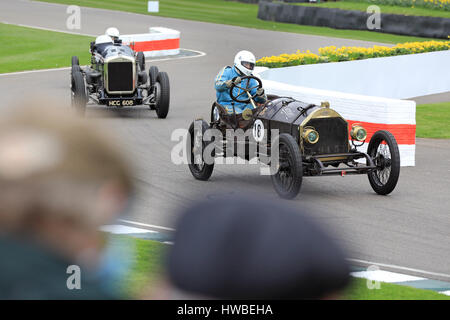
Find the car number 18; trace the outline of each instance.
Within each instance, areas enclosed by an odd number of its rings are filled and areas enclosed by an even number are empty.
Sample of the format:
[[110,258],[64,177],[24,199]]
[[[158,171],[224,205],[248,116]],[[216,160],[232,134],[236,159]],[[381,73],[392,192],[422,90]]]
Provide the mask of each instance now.
[[263,141],[264,137],[264,125],[262,121],[258,119],[254,122],[253,129],[253,136],[256,141],[259,142]]

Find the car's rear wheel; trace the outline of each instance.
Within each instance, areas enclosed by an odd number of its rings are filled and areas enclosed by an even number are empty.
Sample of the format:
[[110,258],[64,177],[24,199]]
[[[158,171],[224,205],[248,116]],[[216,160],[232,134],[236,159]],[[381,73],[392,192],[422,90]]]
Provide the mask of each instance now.
[[204,154],[203,152],[208,145],[213,142],[206,141],[202,140],[205,133],[209,128],[209,125],[203,120],[195,120],[190,126],[188,131],[189,135],[188,143],[187,147],[188,155],[188,165],[191,172],[194,177],[199,180],[205,181],[209,179],[212,174],[214,167],[214,162],[210,163],[206,163],[204,158]]
[[150,86],[151,86],[155,85],[159,71],[157,67],[155,66],[151,66],[149,70],[149,76]]
[[[149,86],[148,93],[155,92],[154,87],[159,71],[157,67],[155,66],[150,66],[149,71]],[[155,110],[156,109],[155,104],[150,104],[150,106],[149,106],[151,110]]]
[[397,142],[394,136],[389,132],[385,130],[380,130],[373,135],[368,146],[367,154],[372,158],[376,168],[368,173],[368,176],[371,186],[375,192],[381,195],[386,195],[390,193],[395,189],[400,173],[400,155]]
[[170,98],[170,86],[168,74],[165,72],[160,72],[157,77],[157,80],[155,84],[156,106],[156,111],[158,118],[166,118],[169,110]]
[[[284,199],[292,199],[296,197],[300,190],[303,176],[302,159],[300,151],[296,140],[289,134],[283,133],[272,142],[272,149],[278,142],[279,148],[279,165],[276,173],[271,176],[272,182],[275,189],[279,196]],[[273,150],[271,155],[274,155]]]
[[71,77],[71,102],[72,106],[79,115],[84,116],[85,113],[87,100],[86,89],[83,76],[81,72],[73,69]]
[[137,61],[140,68],[140,71],[145,71],[145,57],[143,53],[144,52],[138,52],[137,55]]

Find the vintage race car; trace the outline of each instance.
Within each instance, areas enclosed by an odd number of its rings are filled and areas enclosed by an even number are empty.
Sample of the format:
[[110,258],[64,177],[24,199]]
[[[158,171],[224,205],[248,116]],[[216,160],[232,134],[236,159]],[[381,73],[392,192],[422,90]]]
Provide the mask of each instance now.
[[87,103],[105,105],[109,107],[128,107],[138,105],[148,105],[150,109],[155,110],[159,118],[166,118],[169,110],[170,96],[170,89],[169,78],[166,72],[159,72],[157,66],[151,66],[147,74],[145,70],[145,58],[142,52],[135,52],[130,48],[119,43],[109,46],[101,54],[95,50],[95,45],[91,42],[91,65],[81,68],[77,56],[72,57],[71,83],[71,97],[72,105],[80,114],[84,115]]
[[[210,124],[200,118],[190,125],[187,143],[189,169],[195,178],[201,180],[208,180],[213,171],[215,161],[207,161],[208,155],[215,157],[237,156],[249,160],[256,158],[261,162],[269,165],[276,159],[276,165],[271,172],[272,184],[281,198],[290,199],[296,197],[300,190],[303,176],[345,175],[354,174],[367,174],[371,186],[376,193],[386,195],[393,191],[398,181],[400,169],[400,156],[396,140],[390,132],[383,130],[375,132],[371,138],[366,153],[356,150],[367,140],[367,131],[359,124],[354,124],[350,130],[347,121],[326,102],[321,105],[307,104],[292,98],[271,96],[265,104],[259,106],[254,103],[254,97],[250,93],[252,89],[233,84],[229,91],[233,101],[253,104],[254,110],[247,109],[241,114],[228,114],[225,108],[216,102],[212,106]],[[251,134],[227,136],[227,131],[235,132],[240,129]],[[253,78],[258,82],[257,87],[262,88],[261,80],[255,77],[244,77],[242,79]],[[215,150],[209,153],[204,150]],[[212,134],[207,132],[216,130]]]

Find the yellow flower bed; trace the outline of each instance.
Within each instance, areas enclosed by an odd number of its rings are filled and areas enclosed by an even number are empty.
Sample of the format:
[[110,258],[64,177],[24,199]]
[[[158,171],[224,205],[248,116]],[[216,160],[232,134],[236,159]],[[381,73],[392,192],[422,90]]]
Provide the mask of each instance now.
[[319,49],[319,55],[311,53],[309,50],[305,52],[298,51],[294,54],[283,54],[279,56],[263,57],[256,62],[256,66],[263,66],[271,68],[275,68],[309,64],[357,60],[371,58],[420,53],[446,50],[450,50],[450,41],[427,41],[425,42],[414,42],[399,44],[393,47],[375,46],[371,48],[357,47],[344,47],[338,48],[334,46],[325,47]]
[[318,55],[311,53],[309,50],[305,52],[298,51],[294,54],[283,54],[279,56],[265,57],[262,58],[257,61],[257,65],[262,66],[267,66],[272,68],[301,65],[306,64],[311,64],[322,63],[327,62],[325,58]]
[[416,7],[420,7],[441,10],[450,11],[450,0],[367,0],[365,1],[372,4],[389,5],[399,6],[415,8]]

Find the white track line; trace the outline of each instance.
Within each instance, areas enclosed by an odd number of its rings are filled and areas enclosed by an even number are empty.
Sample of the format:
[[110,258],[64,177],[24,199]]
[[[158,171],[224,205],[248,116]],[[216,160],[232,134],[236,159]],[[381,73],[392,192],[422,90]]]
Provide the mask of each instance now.
[[173,58],[167,57],[169,58],[155,59],[148,58],[146,61],[150,62],[157,61],[177,60],[182,59],[199,58],[207,55],[206,53],[198,50],[188,49],[184,48],[180,48],[180,50],[184,50],[194,52],[198,54],[199,55],[191,56],[185,56]]
[[138,222],[127,220],[121,219],[116,220],[118,221],[130,224],[147,227],[151,228],[164,230],[169,231],[175,231],[175,229],[167,227],[160,226],[148,224]]
[[[199,55],[191,56],[174,57],[172,58],[170,57],[158,59],[147,59],[147,62],[150,63],[160,61],[178,60],[181,59],[198,58],[206,55],[206,53],[196,50],[180,48],[180,49],[197,53]],[[23,71],[8,73],[0,73],[0,77],[5,76],[10,76],[26,74],[42,72],[56,71],[67,70],[71,69],[71,67],[64,67],[60,68],[55,68],[47,69],[35,70]]]
[[439,273],[431,272],[419,269],[405,267],[389,264],[380,263],[357,259],[346,259],[351,262],[361,263],[367,265],[374,265],[382,267],[390,268],[404,271],[408,272],[412,272],[425,275],[440,277],[444,277],[450,279],[450,275],[448,274]]
[[107,232],[115,234],[132,234],[151,233],[159,233],[156,231],[146,229],[138,228],[123,225],[119,225],[115,224],[117,225],[104,225],[100,227],[101,232],[102,231]]
[[70,70],[72,68],[70,67],[64,67],[60,68],[44,69],[39,70],[35,70],[23,71],[8,73],[2,73],[1,72],[0,77],[5,76],[10,76],[26,74],[43,72],[58,71],[66,70]]
[[358,278],[363,278],[374,281],[379,281],[387,283],[396,283],[401,282],[414,281],[427,280],[426,278],[413,276],[408,275],[389,271],[378,270],[376,271],[368,271],[352,272],[351,275]]
[[41,30],[48,31],[63,33],[75,35],[86,36],[93,37],[97,37],[98,35],[87,34],[78,32],[73,32],[64,30],[64,31],[57,29],[42,27],[29,25],[21,24],[10,23],[5,21],[0,21],[0,23],[5,24],[23,27],[37,29]]
[[[72,68],[70,67],[64,67],[60,68],[55,68],[47,69],[35,70],[23,71],[8,73],[0,73],[0,77],[5,76],[10,76],[26,74],[44,72],[57,71],[68,70]],[[198,55],[192,56],[174,57],[172,58],[170,57],[158,59],[147,59],[147,62],[150,63],[160,61],[165,61],[174,60],[185,59],[201,57],[206,55],[206,53],[200,51],[189,49],[180,48],[180,49],[193,52],[198,53]]]

